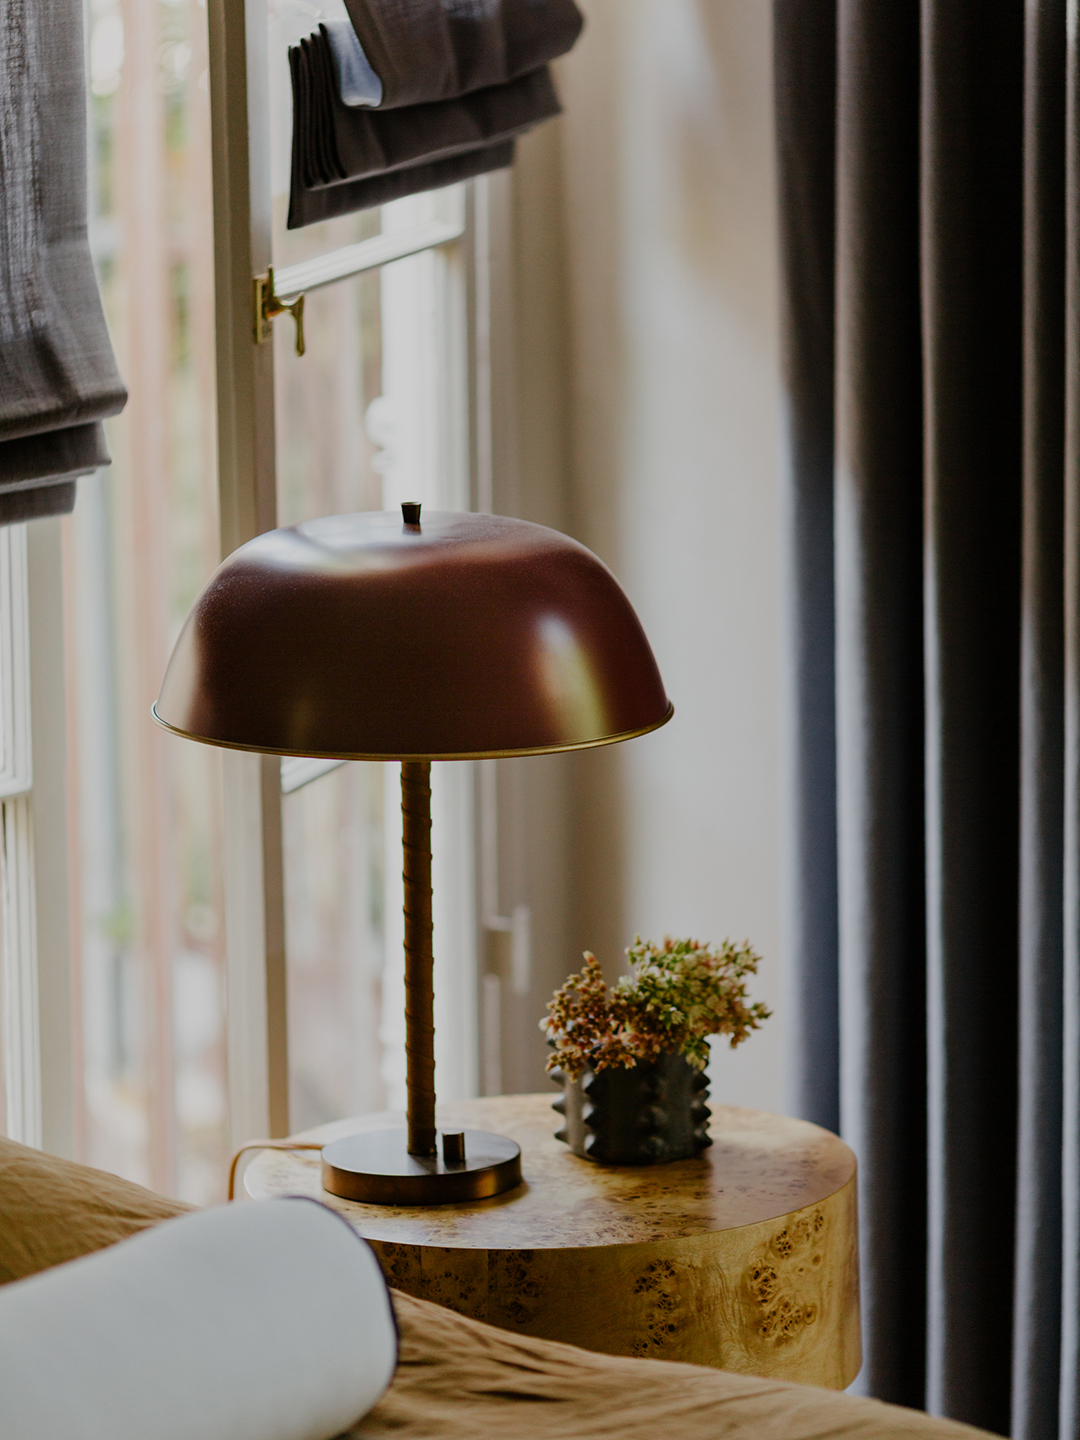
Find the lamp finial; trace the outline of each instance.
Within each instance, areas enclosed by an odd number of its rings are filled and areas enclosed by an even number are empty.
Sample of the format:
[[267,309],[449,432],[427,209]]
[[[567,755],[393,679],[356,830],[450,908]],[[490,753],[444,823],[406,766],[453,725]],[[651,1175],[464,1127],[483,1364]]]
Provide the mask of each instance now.
[[419,528],[420,524],[421,502],[413,501],[403,501],[401,505],[403,522],[406,526]]

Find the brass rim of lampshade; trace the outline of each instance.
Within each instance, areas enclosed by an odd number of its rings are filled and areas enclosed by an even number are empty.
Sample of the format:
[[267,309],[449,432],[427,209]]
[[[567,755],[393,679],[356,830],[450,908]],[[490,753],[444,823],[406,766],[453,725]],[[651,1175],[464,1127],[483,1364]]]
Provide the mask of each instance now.
[[394,762],[405,760],[420,761],[451,761],[510,758],[594,749],[639,737],[659,729],[674,716],[674,704],[669,702],[667,711],[658,721],[637,729],[593,739],[521,749],[422,754],[397,752],[372,754],[280,749],[269,751],[265,747],[224,741],[205,736],[170,724],[159,715],[155,703],[151,708],[153,718],[164,729],[178,736],[220,748],[250,753],[273,754],[288,757],[350,761]]

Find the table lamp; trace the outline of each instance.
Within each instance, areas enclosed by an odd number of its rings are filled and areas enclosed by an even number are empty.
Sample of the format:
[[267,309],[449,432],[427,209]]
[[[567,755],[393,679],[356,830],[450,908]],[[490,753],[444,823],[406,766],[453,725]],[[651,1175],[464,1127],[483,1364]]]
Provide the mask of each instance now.
[[430,762],[549,753],[603,745],[641,735],[664,724],[673,713],[642,626],[610,571],[587,548],[550,528],[497,515],[441,512],[421,517],[421,504],[407,501],[400,510],[328,517],[263,534],[240,547],[222,563],[196,600],[175,645],[153,713],[158,722],[177,734],[217,746],[284,755],[401,762],[404,862],[407,1130],[375,1132],[334,1141],[322,1151],[323,1186],[333,1194],[370,1203],[401,1205],[449,1203],[491,1197],[520,1183],[520,1149],[509,1138],[468,1130],[438,1135],[435,1118],[430,802]]

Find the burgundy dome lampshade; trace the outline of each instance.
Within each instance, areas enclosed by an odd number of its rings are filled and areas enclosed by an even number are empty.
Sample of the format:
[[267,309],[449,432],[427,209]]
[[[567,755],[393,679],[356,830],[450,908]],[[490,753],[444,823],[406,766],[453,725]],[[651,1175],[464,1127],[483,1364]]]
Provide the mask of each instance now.
[[166,729],[209,744],[276,754],[401,761],[405,852],[408,1132],[378,1132],[334,1142],[323,1151],[323,1184],[335,1194],[372,1203],[421,1204],[484,1198],[520,1181],[520,1150],[511,1140],[478,1132],[444,1136],[440,1154],[434,1114],[430,852],[430,761],[535,754],[597,746],[641,735],[664,724],[673,713],[642,626],[610,571],[584,546],[546,527],[499,516],[447,512],[420,516],[419,504],[405,504],[401,511],[334,516],[262,534],[229,555],[198,596],[174,649],[153,714]]

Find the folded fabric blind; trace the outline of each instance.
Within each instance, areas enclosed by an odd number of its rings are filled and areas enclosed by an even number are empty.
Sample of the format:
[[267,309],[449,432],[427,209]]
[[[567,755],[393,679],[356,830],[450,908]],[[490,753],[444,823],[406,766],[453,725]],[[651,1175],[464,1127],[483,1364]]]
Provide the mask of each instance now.
[[296,228],[511,164],[515,137],[560,112],[547,62],[573,47],[584,20],[572,0],[346,0],[356,37],[344,37],[326,24],[290,52],[294,118],[289,228]]
[[75,478],[110,461],[100,421],[122,409],[127,395],[116,367],[89,250],[86,225],[87,181],[83,14],[81,0],[5,0],[0,9],[0,525],[70,510],[75,502]]

